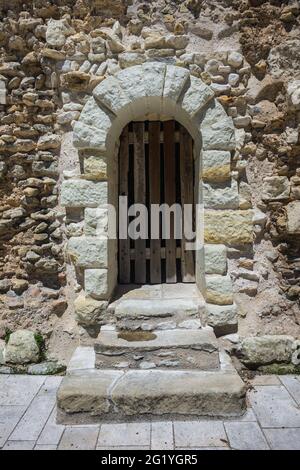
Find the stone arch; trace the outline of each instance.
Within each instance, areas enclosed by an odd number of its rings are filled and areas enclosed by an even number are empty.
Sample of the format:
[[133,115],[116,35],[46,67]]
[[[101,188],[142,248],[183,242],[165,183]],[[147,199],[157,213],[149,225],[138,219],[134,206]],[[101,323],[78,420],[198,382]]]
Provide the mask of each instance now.
[[[197,222],[201,246],[196,255],[196,275],[197,283],[208,302],[214,303],[212,310],[221,308],[235,313],[233,306],[231,281],[227,271],[226,250],[227,234],[230,242],[234,242],[235,232],[231,221],[235,219],[231,212],[238,212],[239,206],[237,184],[232,180],[230,166],[231,152],[235,147],[234,128],[232,120],[214,97],[214,92],[198,78],[191,75],[188,70],[180,67],[156,62],[150,62],[124,69],[115,75],[107,78],[94,88],[92,97],[88,99],[74,128],[73,133],[74,144],[83,155],[83,173],[81,178],[65,181],[62,186],[61,197],[62,205],[69,207],[83,207],[85,211],[85,237],[72,237],[68,243],[68,252],[71,260],[80,268],[84,269],[85,289],[86,294],[99,300],[108,300],[116,281],[115,265],[117,266],[114,249],[109,248],[111,241],[92,233],[93,217],[104,220],[100,223],[105,227],[105,204],[112,201],[109,181],[114,179],[115,168],[113,164],[119,137],[124,126],[129,122],[135,120],[157,120],[174,119],[181,123],[189,131],[195,142],[195,155],[196,175],[199,174],[196,202],[204,204],[204,213]],[[237,216],[242,218],[242,233],[238,236],[247,244],[252,237],[247,210]],[[224,233],[220,228],[220,215],[228,226]]]

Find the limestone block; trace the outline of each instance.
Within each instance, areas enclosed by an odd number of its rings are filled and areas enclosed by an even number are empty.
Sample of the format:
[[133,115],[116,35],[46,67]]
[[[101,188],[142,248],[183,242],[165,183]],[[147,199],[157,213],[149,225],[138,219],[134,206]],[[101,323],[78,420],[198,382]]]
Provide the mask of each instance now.
[[230,150],[235,148],[235,136],[233,123],[231,118],[227,116],[221,104],[214,101],[208,108],[206,112],[201,127],[203,150]]
[[90,179],[97,180],[106,180],[107,178],[107,160],[105,157],[101,156],[95,156],[91,155],[89,156],[84,158],[84,173],[87,174]]
[[164,85],[164,80],[166,69],[166,65],[161,63],[155,62],[150,62],[142,65],[143,75],[144,73],[145,91],[145,95],[151,97],[162,97]]
[[290,194],[290,186],[288,178],[285,176],[271,176],[269,177],[265,177],[263,181],[263,190],[262,199],[267,201],[270,200],[279,200],[288,198]]
[[216,335],[220,336],[237,332],[237,310],[235,304],[229,305],[215,305],[207,303],[206,306],[206,320],[208,325],[213,327]]
[[67,244],[67,252],[71,261],[73,262],[75,266],[85,268],[103,268],[107,267],[107,239],[98,237],[74,237],[70,238]]
[[130,104],[130,100],[122,88],[120,87],[119,82],[115,77],[111,76],[96,86],[93,92],[94,97],[106,106],[113,112],[117,114],[120,109],[126,105]]
[[85,209],[85,235],[96,236],[96,235],[101,236],[106,236],[108,229],[108,208],[89,208]]
[[205,262],[205,274],[218,274],[222,275],[226,274],[227,268],[227,250],[225,245],[213,244],[204,244]]
[[86,269],[84,274],[84,278],[85,292],[92,297],[98,299],[105,299],[107,295],[108,289],[107,273],[107,269]]
[[146,61],[146,57],[145,54],[136,52],[124,52],[118,55],[118,57],[119,63],[122,68],[130,67],[142,64]]
[[136,99],[145,97],[145,82],[144,84],[145,79],[142,68],[141,66],[133,66],[120,71],[116,76],[120,85],[120,86],[123,91],[128,97],[131,102],[135,101]]
[[4,80],[0,80],[0,105],[5,105],[6,103],[6,85]]
[[204,180],[213,181],[224,181],[230,177],[230,169],[231,157],[230,152],[213,150],[208,150],[202,152],[202,176]]
[[237,181],[232,179],[230,186],[224,186],[221,188],[214,184],[203,183],[203,198],[204,206],[208,208],[215,209],[237,209],[239,206],[239,197]]
[[185,92],[182,103],[182,108],[192,117],[204,107],[214,96],[213,91],[199,79],[193,76],[190,76],[190,85],[187,91]]
[[60,47],[64,45],[66,40],[66,37],[71,34],[75,34],[74,29],[69,25],[65,19],[57,20],[50,18],[47,25],[46,34],[46,41],[50,46]]
[[96,207],[107,203],[107,182],[103,181],[97,182],[81,179],[71,179],[63,182],[61,188],[61,205],[68,207]]
[[104,324],[106,320],[105,316],[108,303],[107,301],[96,300],[90,297],[87,297],[82,293],[75,299],[74,304],[75,314],[77,322],[83,325],[88,326],[99,325]]
[[253,227],[252,218],[253,210],[205,210],[204,215],[204,235],[206,243],[229,243],[236,244],[253,243]]
[[5,361],[8,363],[20,364],[34,362],[38,362],[40,354],[38,346],[33,332],[28,330],[18,330],[10,334],[8,342],[5,349]]
[[206,285],[206,299],[209,303],[221,305],[227,305],[233,303],[233,299],[232,284],[231,279],[229,275],[224,276],[218,275],[205,275]]
[[287,232],[290,234],[300,234],[300,201],[293,201],[286,206],[287,220]]
[[295,80],[288,84],[287,91],[289,99],[289,101],[292,107],[296,109],[300,109],[300,80]]
[[228,56],[227,60],[228,64],[235,68],[238,68],[242,66],[243,62],[243,55],[238,52],[234,51],[233,51],[229,53]]
[[239,355],[244,363],[249,365],[256,366],[266,364],[286,362],[287,363],[291,361],[294,337],[285,335],[266,335],[259,337],[248,337],[243,340],[239,348]]
[[178,99],[189,77],[189,73],[186,69],[176,66],[168,65],[166,69],[165,80],[164,87],[163,96],[172,100],[176,102]]

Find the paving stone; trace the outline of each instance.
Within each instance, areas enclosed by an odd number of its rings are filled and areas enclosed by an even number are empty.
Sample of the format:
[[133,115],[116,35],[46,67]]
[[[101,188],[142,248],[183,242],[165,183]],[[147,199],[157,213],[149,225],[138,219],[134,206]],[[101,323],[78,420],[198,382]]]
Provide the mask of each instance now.
[[193,448],[198,447],[226,447],[228,443],[223,424],[221,421],[193,421],[179,422],[174,422],[174,428],[175,444],[176,448],[179,447]]
[[254,386],[260,386],[267,385],[265,386],[272,385],[280,385],[280,382],[279,378],[275,375],[257,375],[251,380],[251,384]]
[[95,449],[98,435],[99,431],[99,426],[68,426],[65,430],[61,439],[60,443],[58,447],[59,450],[91,450]]
[[259,421],[262,427],[300,427],[300,411],[295,402],[291,397],[286,389],[282,386],[257,386],[254,390],[249,393],[250,402]]
[[172,422],[152,422],[151,427],[151,449],[155,450],[174,449],[173,426]]
[[4,445],[9,436],[20,419],[26,410],[26,406],[0,406],[0,449]]
[[0,389],[0,404],[5,405],[28,406],[38,391],[45,380],[45,376],[39,376],[11,375],[6,378],[3,385]]
[[117,451],[130,450],[150,450],[150,446],[120,446],[110,447],[104,446],[106,447],[97,447],[96,450],[113,450]]
[[36,445],[34,448],[34,450],[56,450],[57,448],[57,446],[55,445]]
[[34,439],[33,441],[28,441],[22,440],[24,441],[11,440],[13,441],[8,441],[2,449],[3,450],[32,450],[34,447],[35,443]]
[[35,397],[28,408],[26,412],[16,427],[10,438],[14,440],[36,440],[41,432],[52,411],[55,404],[56,397],[54,393],[46,393],[44,390],[44,393]]
[[58,445],[65,428],[65,426],[56,424],[56,408],[54,408],[47,422],[38,439],[37,443],[40,445]]
[[289,428],[287,429],[264,429],[264,433],[269,443],[272,450],[300,450],[300,428]]
[[71,373],[69,372],[79,369],[93,369],[94,367],[95,361],[95,357],[94,348],[92,347],[77,347],[74,352],[68,365],[67,369],[67,373]]
[[137,423],[106,424],[104,424],[101,427],[97,447],[116,446],[150,446],[150,423],[142,423],[137,422]]
[[265,450],[270,449],[263,434],[258,424],[254,422],[227,422],[229,423],[224,423],[226,432],[229,439],[230,447],[235,450]]
[[297,403],[299,406],[300,404],[300,381],[299,377],[295,376],[281,376],[280,379],[283,384],[294,399]]

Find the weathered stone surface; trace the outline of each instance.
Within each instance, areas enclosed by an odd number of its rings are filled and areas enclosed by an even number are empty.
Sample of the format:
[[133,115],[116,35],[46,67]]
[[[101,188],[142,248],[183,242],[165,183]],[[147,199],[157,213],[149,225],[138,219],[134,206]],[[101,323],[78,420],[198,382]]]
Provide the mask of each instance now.
[[66,366],[57,362],[47,361],[36,364],[31,364],[27,369],[27,374],[32,375],[52,375],[59,374],[65,372],[66,368]]
[[6,85],[4,80],[0,80],[0,105],[5,105],[6,103]]
[[233,123],[231,118],[227,116],[221,104],[214,102],[208,107],[200,128],[202,134],[203,148],[205,150],[227,150],[234,149],[235,145],[234,128]]
[[110,396],[109,391],[115,381],[121,377],[123,373],[121,372],[109,370],[103,371],[93,370],[89,372],[83,370],[80,375],[69,375],[64,378],[57,393],[57,403],[58,407],[68,413],[89,412],[93,415],[106,415],[110,410],[111,405],[109,400]]
[[89,178],[94,181],[97,180],[107,180],[108,177],[107,172],[107,160],[105,157],[101,156],[95,156],[91,155],[89,156],[84,158],[84,172],[88,178]]
[[225,245],[217,244],[204,244],[205,262],[205,274],[217,274],[224,275],[227,270],[227,250]]
[[106,208],[102,208],[98,207],[99,208],[89,208],[85,209],[85,235],[89,235],[93,236],[97,235],[99,236],[103,236],[107,235],[108,229],[108,211]]
[[204,234],[206,243],[230,243],[235,244],[252,243],[253,237],[252,210],[205,210],[204,215]]
[[289,98],[290,103],[292,107],[296,109],[300,109],[300,80],[295,80],[288,84],[287,91]]
[[241,342],[239,350],[239,355],[244,363],[255,367],[256,366],[282,362],[286,363],[290,362],[292,355],[293,337],[285,335],[266,335],[259,337],[250,337],[246,338]]
[[230,185],[224,185],[220,188],[217,184],[213,184],[203,183],[203,198],[204,206],[211,209],[237,209],[239,206],[239,197],[237,181],[235,180],[231,180]]
[[32,362],[38,362],[40,354],[39,348],[35,338],[35,334],[31,331],[27,330],[18,330],[10,334],[9,340],[6,346],[5,351],[5,360],[7,363],[20,364]]
[[157,330],[148,333],[144,332],[132,332],[124,331],[120,333],[113,331],[101,331],[95,344],[96,360],[96,367],[101,368],[122,368],[126,363],[126,368],[143,368],[144,362],[148,363],[148,368],[153,368],[157,367],[164,368],[195,369],[200,369],[204,370],[217,369],[219,365],[218,344],[210,328],[190,330],[188,336],[183,329]]
[[230,169],[231,157],[230,152],[212,150],[202,151],[202,160],[203,164],[202,171],[202,176],[204,180],[213,181],[223,181],[229,179],[230,175]]
[[96,207],[107,203],[107,182],[95,182],[87,180],[81,179],[75,180],[71,179],[63,182],[61,188],[61,205],[68,207]]
[[183,109],[192,117],[198,112],[213,98],[214,94],[212,90],[199,79],[193,76],[190,76],[190,85],[188,89],[185,93],[181,104]]
[[69,239],[67,246],[67,252],[70,259],[76,266],[86,268],[107,268],[107,238],[93,237],[85,236],[87,237],[73,237]]
[[73,34],[76,32],[68,24],[66,20],[62,19],[63,20],[57,20],[50,18],[47,25],[46,34],[46,41],[49,45],[59,47],[65,45],[66,37],[71,34]]
[[107,296],[108,287],[108,283],[107,276],[108,276],[107,269],[85,269],[84,280],[85,292],[92,297],[99,299],[105,299]]
[[101,301],[88,297],[81,293],[74,301],[75,314],[77,322],[82,325],[87,326],[91,326],[100,325],[104,323],[106,319],[105,315],[108,303],[105,301]]
[[206,306],[206,316],[207,324],[213,327],[214,331],[217,336],[221,336],[237,332],[238,321],[237,323],[237,310],[235,304],[229,305],[215,305],[207,303]]
[[145,98],[145,79],[142,68],[141,66],[134,66],[123,70],[116,75],[116,79],[117,78],[123,91],[128,97],[131,102],[139,98]]
[[227,60],[228,64],[235,68],[238,68],[242,66],[243,62],[243,56],[239,52],[233,51],[229,53],[228,56]]
[[287,220],[287,232],[290,234],[300,234],[300,201],[293,201],[286,206]]
[[288,198],[290,194],[290,186],[288,178],[285,176],[272,176],[264,178],[264,182],[262,198],[264,200],[279,200]]
[[119,82],[116,78],[112,76],[102,82],[93,90],[93,94],[95,98],[101,102],[106,106],[113,112],[116,114],[123,107],[129,104],[130,100],[120,86]]
[[224,276],[218,275],[206,275],[205,279],[206,281],[206,300],[212,304],[225,305],[232,304],[233,302],[232,284],[231,279],[229,275]]
[[178,99],[189,77],[189,74],[187,70],[183,68],[170,65],[168,65],[166,69],[165,81],[164,86],[163,96],[171,99],[176,102]]

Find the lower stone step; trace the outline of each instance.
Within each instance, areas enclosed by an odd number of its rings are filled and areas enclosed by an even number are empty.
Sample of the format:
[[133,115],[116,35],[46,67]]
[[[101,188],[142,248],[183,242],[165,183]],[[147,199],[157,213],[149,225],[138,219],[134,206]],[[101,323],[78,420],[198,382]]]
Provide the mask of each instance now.
[[105,369],[115,368],[118,369],[127,369],[131,368],[140,369],[169,368],[211,370],[219,368],[219,360],[218,343],[211,327],[193,330],[184,330],[176,329],[163,331],[161,330],[148,332],[142,331],[101,331],[97,341],[95,342],[94,347],[96,354],[96,368]]
[[189,321],[190,323],[190,328],[195,328],[196,324],[200,325],[200,314],[205,311],[205,303],[203,299],[199,298],[191,299],[184,298],[180,299],[125,299],[116,305],[114,314],[117,319],[117,323],[119,328],[136,330],[135,329],[149,330],[173,328],[177,326],[184,328],[189,328]]
[[58,407],[57,422],[78,424],[108,421],[123,421],[135,419],[169,418],[200,417],[232,417],[241,416],[246,408],[246,387],[234,368],[229,357],[224,351],[220,351],[220,369],[215,371],[181,370],[129,370],[125,371],[92,369],[91,364],[94,360],[94,352],[92,348],[78,347],[67,370],[67,374],[63,379],[57,393],[57,403]]

